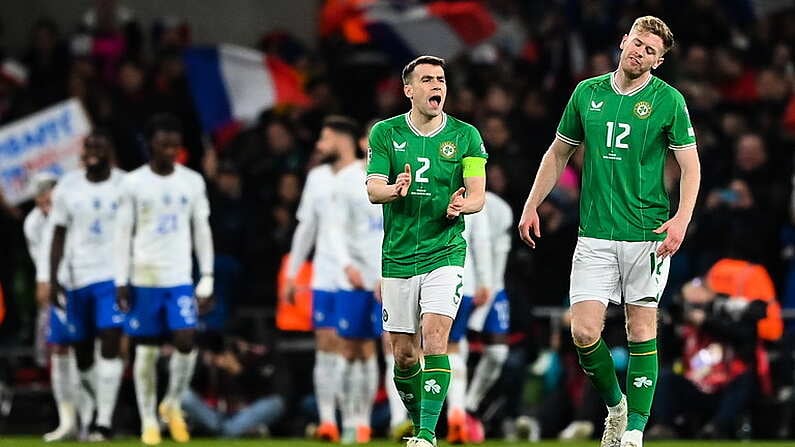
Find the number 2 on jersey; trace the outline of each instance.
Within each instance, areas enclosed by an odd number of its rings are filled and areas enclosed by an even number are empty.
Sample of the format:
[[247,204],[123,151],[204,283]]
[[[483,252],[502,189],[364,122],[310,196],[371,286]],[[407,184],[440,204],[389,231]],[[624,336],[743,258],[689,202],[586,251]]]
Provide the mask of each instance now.
[[418,157],[417,160],[423,164],[415,173],[415,182],[420,183],[428,183],[430,180],[422,175],[430,168],[430,159],[423,157]]
[[[629,124],[625,123],[615,122],[611,122],[606,122],[607,128],[607,135],[606,148],[615,147],[621,149],[627,149],[630,147],[622,141],[629,135],[631,128]],[[622,132],[615,136],[615,142],[614,139],[614,127],[618,127],[618,129]]]

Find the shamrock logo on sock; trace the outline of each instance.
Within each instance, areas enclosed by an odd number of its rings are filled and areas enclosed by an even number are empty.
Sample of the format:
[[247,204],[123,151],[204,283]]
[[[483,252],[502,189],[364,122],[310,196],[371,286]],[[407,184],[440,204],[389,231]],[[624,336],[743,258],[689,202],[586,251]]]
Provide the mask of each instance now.
[[406,393],[402,391],[398,391],[400,399],[403,401],[409,401],[414,399],[414,395],[411,393]]
[[426,381],[425,382],[424,388],[426,392],[431,392],[434,394],[439,394],[441,390],[441,386],[437,383],[435,379],[430,379]]
[[641,376],[634,379],[633,385],[637,388],[646,387],[651,387],[653,383],[651,379],[650,379],[645,376]]

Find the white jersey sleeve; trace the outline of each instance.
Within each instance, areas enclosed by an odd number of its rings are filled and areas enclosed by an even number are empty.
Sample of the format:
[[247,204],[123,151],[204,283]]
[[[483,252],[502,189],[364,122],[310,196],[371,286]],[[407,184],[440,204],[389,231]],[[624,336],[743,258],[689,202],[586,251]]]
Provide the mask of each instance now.
[[37,206],[27,216],[23,224],[23,229],[26,239],[29,254],[34,264],[36,272],[36,281],[40,283],[45,282],[49,282],[50,277],[49,273],[49,245],[51,244],[53,228],[47,217]]
[[206,192],[206,185],[203,178],[197,175],[195,178],[195,197],[192,205],[191,216],[193,235],[193,245],[197,260],[200,274],[212,276],[214,271],[214,249],[211,229],[209,223],[210,207]]
[[317,191],[321,186],[317,184],[319,179],[317,168],[313,168],[308,175],[302,193],[296,215],[298,223],[293,235],[287,269],[287,278],[294,278],[297,274],[300,267],[307,259],[314,245],[318,228],[318,220],[315,211],[315,206],[314,202]]
[[117,211],[114,243],[115,265],[115,283],[117,287],[126,286],[129,284],[130,276],[130,266],[132,258],[132,233],[134,229],[135,220],[134,197],[132,193],[134,186],[134,179],[130,174],[121,179],[118,186],[119,190],[119,202]]
[[490,248],[491,238],[488,217],[488,204],[479,212],[465,216],[467,228],[469,227],[467,243],[468,254],[467,261],[470,261],[472,266],[470,273],[474,275],[472,279],[470,288],[474,289],[473,292],[479,288],[483,287],[493,290],[493,282],[491,266],[492,262],[492,253]]
[[487,214],[489,227],[491,230],[491,238],[490,245],[492,253],[492,274],[494,291],[498,292],[504,288],[504,281],[507,264],[512,242],[513,214],[511,207],[507,202],[493,192],[486,192],[486,201],[489,209]]

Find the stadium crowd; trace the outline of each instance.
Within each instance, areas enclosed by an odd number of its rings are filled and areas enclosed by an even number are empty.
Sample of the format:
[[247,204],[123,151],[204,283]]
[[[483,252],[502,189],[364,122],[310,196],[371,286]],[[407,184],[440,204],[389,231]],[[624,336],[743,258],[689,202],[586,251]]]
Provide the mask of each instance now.
[[[202,349],[190,399],[198,426],[208,433],[240,436],[242,422],[224,415],[247,405],[263,416],[257,428],[283,435],[303,434],[304,426],[315,418],[311,392],[311,355],[300,349],[301,336],[277,332],[273,318],[278,299],[277,277],[297,224],[296,213],[307,171],[319,163],[314,149],[323,118],[334,113],[352,116],[363,124],[407,111],[399,70],[405,63],[373,43],[351,43],[338,32],[326,32],[309,46],[286,31],[271,31],[250,45],[279,57],[300,72],[311,105],[279,107],[263,112],[254,124],[231,137],[213,138],[203,133],[186,78],[182,51],[192,44],[190,20],[168,18],[143,24],[135,19],[134,4],[98,1],[79,24],[63,29],[46,17],[31,26],[27,48],[0,47],[0,126],[68,98],[78,98],[95,126],[109,130],[118,167],[129,172],[149,160],[145,124],[154,113],[169,112],[182,122],[184,147],[179,160],[203,174],[207,184],[216,273],[216,309],[198,343]],[[713,307],[694,317],[688,303],[713,300],[694,298],[692,278],[702,278],[722,259],[737,259],[761,265],[772,280],[773,295],[749,297],[776,301],[785,311],[795,309],[795,8],[754,9],[754,2],[652,1],[532,2],[493,0],[486,2],[498,28],[494,37],[448,61],[449,95],[445,112],[477,126],[488,149],[487,188],[505,199],[518,217],[535,173],[574,85],[580,80],[613,70],[620,38],[635,17],[649,13],[667,20],[678,43],[656,74],[685,94],[698,140],[703,175],[699,202],[684,244],[671,263],[671,274],[660,308],[666,309],[662,334],[663,364],[672,377],[682,378],[682,360],[694,354],[678,348],[689,336],[681,328],[709,320]],[[603,409],[594,404],[566,332],[566,307],[571,258],[577,236],[579,181],[582,151],[577,152],[554,191],[540,208],[543,235],[536,250],[528,251],[515,234],[505,279],[511,307],[511,349],[501,378],[480,411],[489,436],[595,437]],[[736,407],[719,409],[709,429],[683,428],[677,402],[662,402],[651,414],[660,436],[697,435],[706,437],[791,436],[791,421],[770,416],[792,412],[792,323],[778,337],[755,332],[753,316],[732,316],[753,321],[744,339],[727,338],[722,307],[714,309],[714,338],[739,352],[748,393]],[[36,304],[33,272],[21,226],[33,203],[11,206],[0,200],[0,284],[4,290],[6,315],[0,327],[0,347],[7,350],[34,345]],[[33,359],[0,359],[0,385],[16,389],[45,379]],[[132,382],[124,379],[117,412],[135,413]],[[380,393],[373,417],[375,430],[388,431],[384,393]],[[670,163],[666,178],[673,209],[678,196],[676,163]],[[251,323],[250,312],[264,314],[265,329]],[[697,386],[697,396],[715,397],[712,389]],[[617,366],[625,349],[619,344],[612,349]],[[624,330],[609,318],[608,333]],[[3,432],[26,426],[0,423]],[[135,433],[137,427],[118,427],[116,431]],[[221,400],[226,408],[209,410]],[[720,396],[708,404],[720,408]],[[725,297],[735,292],[714,290]],[[767,354],[763,369],[759,353]]]

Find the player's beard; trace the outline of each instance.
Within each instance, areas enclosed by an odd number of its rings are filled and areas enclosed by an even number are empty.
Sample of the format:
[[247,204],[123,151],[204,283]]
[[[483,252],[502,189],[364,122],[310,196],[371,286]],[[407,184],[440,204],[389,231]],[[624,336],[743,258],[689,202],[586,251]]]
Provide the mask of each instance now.
[[110,164],[109,160],[102,160],[102,159],[95,164],[86,166],[86,170],[90,175],[95,176],[100,175],[108,171]]
[[320,157],[319,162],[322,164],[332,164],[336,162],[339,158],[339,154],[336,152],[332,152],[330,153],[322,154]]

